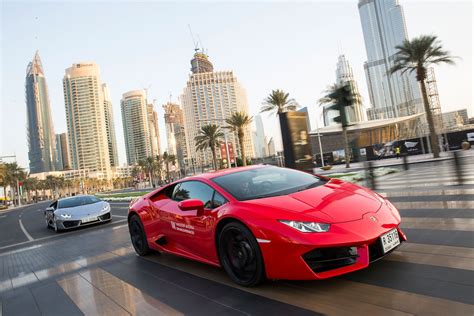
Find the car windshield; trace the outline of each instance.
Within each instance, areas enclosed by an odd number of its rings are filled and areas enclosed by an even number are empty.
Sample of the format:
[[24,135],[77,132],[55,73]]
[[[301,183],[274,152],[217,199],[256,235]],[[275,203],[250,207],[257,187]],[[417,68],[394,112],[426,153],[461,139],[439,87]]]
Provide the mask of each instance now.
[[285,195],[304,190],[321,185],[325,181],[315,176],[304,172],[291,169],[268,166],[269,167],[257,168],[233,173],[213,178],[212,181],[219,185],[237,199],[241,201],[268,197]]
[[77,196],[79,197],[66,198],[68,199],[60,200],[58,202],[58,209],[63,208],[70,208],[85,205],[96,203],[100,201],[101,200],[94,196]]

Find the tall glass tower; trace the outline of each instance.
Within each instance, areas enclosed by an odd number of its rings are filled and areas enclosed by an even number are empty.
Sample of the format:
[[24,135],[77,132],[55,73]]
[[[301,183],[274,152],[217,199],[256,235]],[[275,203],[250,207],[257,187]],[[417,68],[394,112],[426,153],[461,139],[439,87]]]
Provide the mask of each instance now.
[[30,173],[34,173],[47,172],[56,170],[56,141],[50,106],[48,91],[42,65],[38,50],[33,59],[28,65],[26,74],[25,87],[27,114],[27,129],[29,148],[28,152]]
[[358,5],[368,59],[364,65],[372,108],[368,110],[368,119],[378,119],[399,117],[419,113],[423,111],[422,101],[419,87],[414,74],[402,74],[398,72],[390,75],[389,71],[392,66],[396,51],[395,46],[402,44],[404,40],[408,38],[403,11],[397,0],[360,0]]

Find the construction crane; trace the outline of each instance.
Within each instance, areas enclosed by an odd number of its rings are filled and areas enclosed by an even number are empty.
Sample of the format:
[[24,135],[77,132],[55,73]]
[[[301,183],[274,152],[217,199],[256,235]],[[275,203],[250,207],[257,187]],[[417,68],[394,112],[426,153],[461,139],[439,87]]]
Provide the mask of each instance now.
[[199,51],[199,42],[196,41],[191,28],[190,24],[188,24],[188,28],[194,45],[194,49],[196,53],[197,52]]

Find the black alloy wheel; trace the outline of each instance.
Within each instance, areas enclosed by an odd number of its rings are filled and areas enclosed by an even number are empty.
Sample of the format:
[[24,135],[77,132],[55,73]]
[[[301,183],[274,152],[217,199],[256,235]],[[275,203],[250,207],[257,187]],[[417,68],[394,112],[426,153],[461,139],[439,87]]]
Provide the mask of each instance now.
[[234,282],[240,285],[249,287],[257,285],[265,280],[265,276],[263,258],[258,244],[255,238],[249,229],[242,224],[237,222],[231,222],[226,224],[220,233],[218,243],[219,256],[222,265],[227,273]]
[[141,256],[147,256],[150,252],[143,226],[138,216],[134,215],[130,218],[129,225],[129,230],[132,244],[137,254]]

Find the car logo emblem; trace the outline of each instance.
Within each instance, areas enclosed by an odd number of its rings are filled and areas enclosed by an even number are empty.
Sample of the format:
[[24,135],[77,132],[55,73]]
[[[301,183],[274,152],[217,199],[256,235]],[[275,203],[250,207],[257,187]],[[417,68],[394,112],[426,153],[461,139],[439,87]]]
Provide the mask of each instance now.
[[375,216],[371,216],[369,217],[371,221],[376,222],[377,222],[377,218]]

